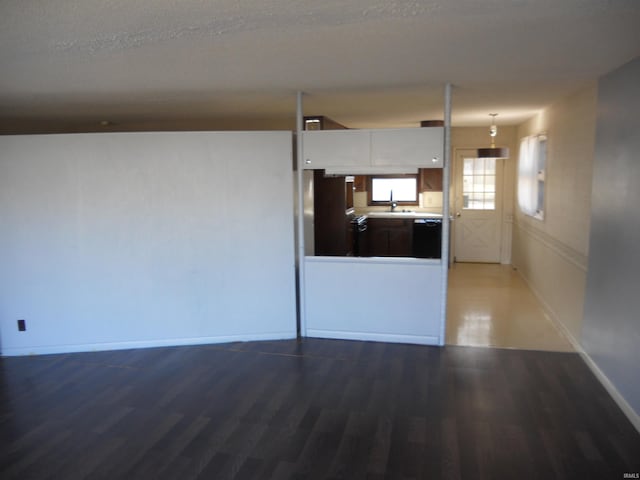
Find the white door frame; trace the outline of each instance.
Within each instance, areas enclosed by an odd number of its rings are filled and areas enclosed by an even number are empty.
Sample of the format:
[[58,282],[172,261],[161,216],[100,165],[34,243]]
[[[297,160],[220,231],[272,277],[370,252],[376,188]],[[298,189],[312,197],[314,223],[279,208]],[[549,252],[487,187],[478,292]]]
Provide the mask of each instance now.
[[[513,186],[514,182],[511,162],[514,160],[500,159],[497,161],[502,162],[502,178],[496,187],[502,190],[497,201],[501,202],[500,235],[500,263],[505,264],[511,264],[511,255],[513,211]],[[451,237],[449,258],[452,263],[456,257],[456,244],[455,239],[457,234],[456,215],[459,206],[457,204],[460,185],[457,181],[460,162],[458,161],[461,156],[470,155],[468,156],[473,157],[476,150],[472,148],[455,148],[451,164],[451,172],[449,202],[451,215],[454,220],[451,224],[450,239]]]

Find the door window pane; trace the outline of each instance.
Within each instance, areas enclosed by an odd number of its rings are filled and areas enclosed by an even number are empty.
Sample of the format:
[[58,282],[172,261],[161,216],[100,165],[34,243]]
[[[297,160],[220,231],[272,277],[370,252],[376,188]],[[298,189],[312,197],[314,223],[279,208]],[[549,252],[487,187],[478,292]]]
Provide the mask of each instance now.
[[495,159],[469,158],[465,158],[463,166],[463,209],[482,210],[495,210],[496,172],[496,168]]
[[473,160],[475,159],[469,158],[465,158],[464,160],[463,175],[469,175],[473,174]]
[[492,174],[495,175],[495,171],[496,159],[494,158],[489,158],[485,159],[485,174],[490,175],[488,174]]

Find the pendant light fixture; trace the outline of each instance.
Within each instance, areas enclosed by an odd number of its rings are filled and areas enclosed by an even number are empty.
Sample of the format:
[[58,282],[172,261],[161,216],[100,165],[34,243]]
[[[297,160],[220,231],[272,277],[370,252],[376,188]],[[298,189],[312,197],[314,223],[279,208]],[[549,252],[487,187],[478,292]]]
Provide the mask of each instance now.
[[491,125],[489,131],[491,140],[491,144],[489,148],[477,148],[477,158],[509,158],[509,149],[505,147],[495,147],[495,138],[497,134],[497,127],[495,124],[495,117],[499,114],[495,113],[491,113]]

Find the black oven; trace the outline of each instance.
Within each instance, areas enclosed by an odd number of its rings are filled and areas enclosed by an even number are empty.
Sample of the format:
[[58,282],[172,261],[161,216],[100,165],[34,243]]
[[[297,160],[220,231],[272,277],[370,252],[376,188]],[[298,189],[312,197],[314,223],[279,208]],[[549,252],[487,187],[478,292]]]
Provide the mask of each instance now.
[[351,222],[353,243],[353,256],[368,256],[367,227],[367,218],[365,214],[354,218]]

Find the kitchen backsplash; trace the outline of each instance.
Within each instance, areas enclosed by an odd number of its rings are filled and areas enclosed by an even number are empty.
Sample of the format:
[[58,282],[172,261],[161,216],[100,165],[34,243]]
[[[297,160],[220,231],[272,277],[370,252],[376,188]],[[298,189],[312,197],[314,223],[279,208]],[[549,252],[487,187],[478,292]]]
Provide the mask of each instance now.
[[[443,201],[443,192],[423,192],[419,194],[419,206],[398,206],[397,210],[405,209],[419,212],[438,213],[442,213]],[[367,206],[367,192],[354,192],[354,208],[358,214],[364,213],[367,211],[381,211],[388,210],[389,206]]]

